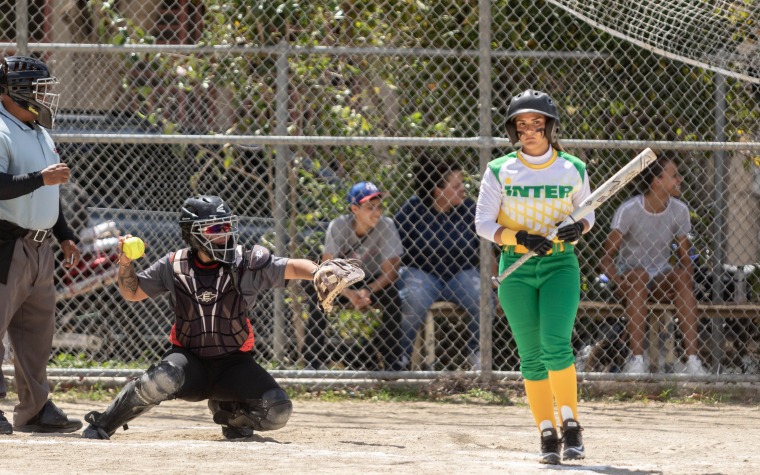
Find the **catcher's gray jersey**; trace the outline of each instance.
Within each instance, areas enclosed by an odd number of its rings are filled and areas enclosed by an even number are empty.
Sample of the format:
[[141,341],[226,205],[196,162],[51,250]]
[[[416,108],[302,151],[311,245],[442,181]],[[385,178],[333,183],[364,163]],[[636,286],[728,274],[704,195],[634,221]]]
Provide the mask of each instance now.
[[[272,256],[267,265],[255,270],[246,269],[239,284],[242,293],[248,307],[254,304],[259,292],[267,289],[284,287],[286,285],[285,274],[286,265],[289,259],[282,257]],[[140,288],[151,298],[159,296],[165,292],[169,292],[172,303],[176,302],[176,293],[174,279],[174,272],[171,260],[174,253],[170,253],[156,261],[148,268],[137,273]]]

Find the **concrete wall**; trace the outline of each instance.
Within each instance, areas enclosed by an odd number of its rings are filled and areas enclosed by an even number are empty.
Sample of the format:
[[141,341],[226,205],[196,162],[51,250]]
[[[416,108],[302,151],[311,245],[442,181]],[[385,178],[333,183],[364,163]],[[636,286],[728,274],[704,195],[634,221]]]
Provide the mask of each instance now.
[[760,197],[753,193],[753,185],[756,175],[756,165],[749,153],[726,153],[729,161],[729,174],[728,187],[727,250],[726,257],[727,263],[736,265],[752,263],[760,261]]

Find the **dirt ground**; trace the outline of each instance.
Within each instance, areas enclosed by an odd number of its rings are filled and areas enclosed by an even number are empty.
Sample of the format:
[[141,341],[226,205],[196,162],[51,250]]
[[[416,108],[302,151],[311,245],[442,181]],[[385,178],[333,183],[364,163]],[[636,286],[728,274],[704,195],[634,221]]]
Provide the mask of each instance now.
[[[16,433],[0,437],[0,473],[80,473],[84,474],[131,473],[179,474],[196,473],[227,474],[272,473],[347,473],[482,474],[491,473],[526,474],[543,473],[547,470],[570,470],[576,474],[608,474],[631,475],[670,474],[760,474],[756,448],[760,437],[760,406],[730,405],[639,403],[581,403],[587,459],[553,467],[537,464],[538,435],[526,405],[509,406],[421,402],[326,402],[296,399],[293,415],[287,427],[278,431],[258,433],[245,442],[226,442],[219,428],[213,424],[205,404],[170,400],[134,421],[127,432],[119,430],[109,442],[81,439],[79,433],[62,435]],[[106,404],[85,401],[59,404],[70,416],[81,417],[90,410],[102,410]],[[11,415],[13,400],[0,401],[0,409]]]

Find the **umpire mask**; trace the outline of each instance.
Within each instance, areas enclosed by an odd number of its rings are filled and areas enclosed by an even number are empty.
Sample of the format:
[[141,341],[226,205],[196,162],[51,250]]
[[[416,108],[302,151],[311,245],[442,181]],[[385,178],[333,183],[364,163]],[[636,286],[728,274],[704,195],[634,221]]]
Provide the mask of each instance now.
[[8,95],[19,106],[33,113],[36,117],[36,123],[48,129],[52,129],[54,125],[54,119],[58,106],[60,95],[52,92],[54,86],[60,83],[56,77],[51,76],[47,66],[42,62],[32,57],[20,56],[10,56],[4,58],[0,64],[0,93]]

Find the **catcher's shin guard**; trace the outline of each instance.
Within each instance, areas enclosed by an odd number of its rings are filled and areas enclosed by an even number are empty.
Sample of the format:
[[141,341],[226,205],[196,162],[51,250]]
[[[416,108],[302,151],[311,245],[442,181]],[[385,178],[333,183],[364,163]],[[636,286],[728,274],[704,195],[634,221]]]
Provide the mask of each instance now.
[[170,398],[179,390],[184,382],[184,372],[171,362],[163,361],[157,365],[152,365],[139,379],[133,380],[125,385],[115,399],[102,414],[94,411],[85,415],[85,420],[90,424],[83,432],[83,438],[100,439],[108,439],[115,433],[119,426],[123,426],[126,431],[128,428],[127,423],[156,406],[161,402]]
[[253,399],[242,403],[234,401],[221,401],[209,398],[208,404],[213,416],[214,422],[223,426],[223,434],[229,439],[242,438],[252,436],[253,430],[262,431],[275,430],[284,427],[289,419],[292,412],[292,403],[283,389],[270,389],[263,394],[261,399]]

